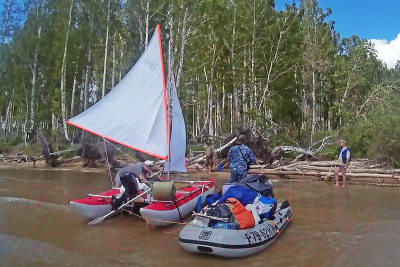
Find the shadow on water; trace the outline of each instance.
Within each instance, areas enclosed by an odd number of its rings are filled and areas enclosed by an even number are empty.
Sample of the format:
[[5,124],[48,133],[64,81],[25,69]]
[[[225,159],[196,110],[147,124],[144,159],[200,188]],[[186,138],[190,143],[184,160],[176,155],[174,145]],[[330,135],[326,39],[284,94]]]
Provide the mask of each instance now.
[[[345,188],[337,188],[324,183],[275,183],[275,194],[278,200],[288,199],[291,203],[294,214],[287,229],[269,249],[250,257],[239,259],[225,259],[201,255],[192,255],[182,251],[177,240],[182,225],[174,225],[165,229],[153,229],[142,220],[133,216],[115,217],[106,220],[103,224],[91,227],[86,226],[87,220],[80,218],[79,214],[69,209],[67,204],[70,199],[82,198],[89,193],[98,193],[110,188],[110,177],[105,173],[88,173],[65,171],[48,171],[0,169],[0,266],[103,266],[107,265],[154,266],[212,266],[228,264],[234,266],[331,266],[340,265],[363,266],[400,266],[400,201],[398,188],[379,188],[371,186],[349,186]],[[208,176],[215,178],[219,190],[228,177],[227,173],[214,173]],[[203,173],[192,175],[195,179],[208,177]]]

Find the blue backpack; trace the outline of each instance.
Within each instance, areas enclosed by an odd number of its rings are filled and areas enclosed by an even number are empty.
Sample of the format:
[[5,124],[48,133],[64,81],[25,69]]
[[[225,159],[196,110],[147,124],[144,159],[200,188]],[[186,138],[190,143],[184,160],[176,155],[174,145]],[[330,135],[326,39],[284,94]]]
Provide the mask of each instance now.
[[[342,151],[342,162],[345,163],[346,163],[346,156],[348,150],[350,153],[349,163],[351,162],[352,158],[352,153],[350,149],[351,148],[346,148],[346,149]],[[340,154],[340,153],[342,149],[340,146],[338,150],[338,155],[337,155],[339,158]]]

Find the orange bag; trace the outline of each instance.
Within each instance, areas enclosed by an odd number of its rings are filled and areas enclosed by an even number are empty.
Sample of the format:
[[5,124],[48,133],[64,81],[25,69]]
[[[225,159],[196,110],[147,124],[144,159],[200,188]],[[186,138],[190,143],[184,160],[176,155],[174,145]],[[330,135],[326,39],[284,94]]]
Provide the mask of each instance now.
[[255,226],[255,221],[251,211],[247,210],[237,199],[233,198],[229,198],[225,201],[231,209],[232,212],[235,216],[240,226],[240,229],[245,229],[250,228]]

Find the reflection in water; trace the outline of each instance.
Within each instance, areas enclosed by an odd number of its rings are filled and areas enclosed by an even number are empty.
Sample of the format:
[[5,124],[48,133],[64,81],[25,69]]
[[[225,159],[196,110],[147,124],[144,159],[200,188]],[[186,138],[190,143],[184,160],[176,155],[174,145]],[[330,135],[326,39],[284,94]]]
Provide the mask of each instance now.
[[[80,198],[90,193],[102,192],[109,189],[110,180],[106,174],[57,171],[20,170],[0,169],[0,266],[102,266],[106,265],[155,266],[212,266],[228,264],[234,266],[331,266],[340,265],[363,266],[400,266],[400,218],[398,188],[380,188],[369,186],[349,186],[345,188],[338,188],[322,183],[275,183],[275,194],[278,200],[288,199],[291,203],[294,214],[288,228],[271,247],[260,253],[248,258],[230,260],[202,255],[191,255],[181,250],[177,240],[178,233],[182,226],[178,224],[164,229],[154,229],[135,216],[114,217],[106,220],[103,224],[90,227],[86,225],[87,221],[69,208],[67,204],[70,199]],[[228,178],[227,173],[212,173],[219,189]],[[206,174],[194,174],[191,179],[207,178]]]

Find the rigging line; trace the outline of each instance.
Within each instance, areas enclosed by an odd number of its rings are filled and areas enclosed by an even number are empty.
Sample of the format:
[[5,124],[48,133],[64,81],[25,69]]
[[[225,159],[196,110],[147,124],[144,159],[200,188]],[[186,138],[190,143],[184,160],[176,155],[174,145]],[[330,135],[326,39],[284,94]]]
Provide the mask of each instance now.
[[105,152],[107,161],[109,174],[110,176],[111,184],[112,188],[114,186],[113,181],[111,170],[111,163],[110,165],[108,154],[106,145],[105,140],[107,140],[103,137],[102,136]]
[[[108,140],[103,137],[103,141],[104,140],[118,150],[133,161],[135,162],[133,163],[141,163],[139,162],[135,159],[133,158],[129,155],[113,144]],[[149,171],[151,175],[154,175],[155,174],[151,169],[146,166],[146,164],[141,164],[143,168],[144,168]],[[160,176],[161,176],[161,173],[157,174]]]

